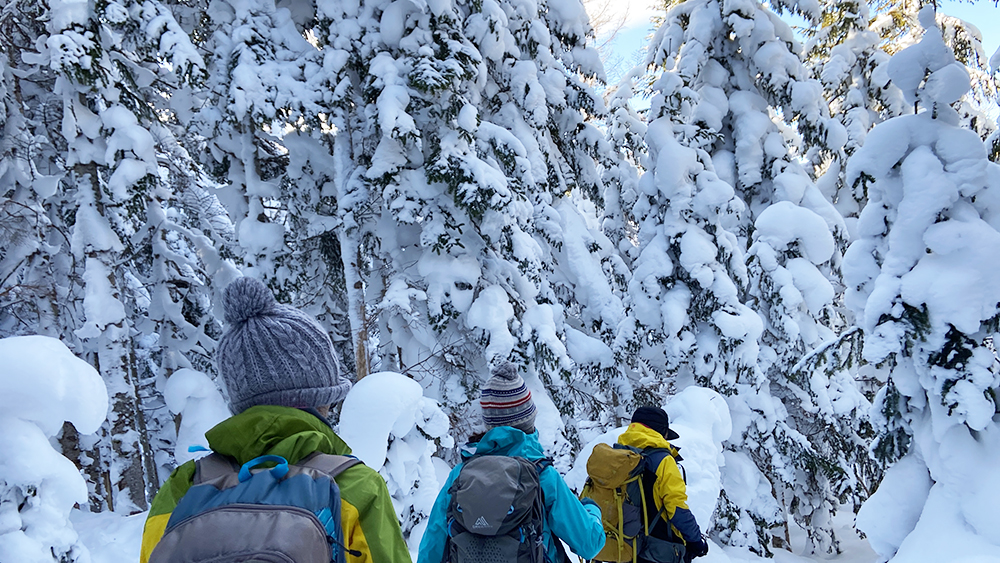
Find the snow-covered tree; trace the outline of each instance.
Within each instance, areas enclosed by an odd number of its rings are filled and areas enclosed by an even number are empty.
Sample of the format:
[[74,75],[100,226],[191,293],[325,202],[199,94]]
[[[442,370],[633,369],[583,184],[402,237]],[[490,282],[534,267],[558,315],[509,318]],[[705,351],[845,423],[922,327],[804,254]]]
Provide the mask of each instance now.
[[[918,14],[925,31],[920,42],[895,54],[887,72],[919,114],[895,118],[876,127],[848,165],[848,181],[862,181],[870,198],[858,221],[858,237],[845,255],[844,270],[848,301],[865,332],[864,359],[878,367],[882,384],[873,406],[878,433],[872,449],[882,460],[897,463],[888,470],[877,494],[863,507],[858,523],[881,556],[907,562],[914,557],[955,557],[976,552],[983,545],[955,537],[959,550],[943,551],[927,538],[931,529],[982,530],[997,515],[995,502],[978,506],[983,493],[994,486],[979,468],[996,454],[997,362],[989,344],[998,326],[996,263],[1000,236],[997,210],[1000,191],[1000,169],[988,160],[985,146],[977,134],[960,126],[960,114],[950,106],[968,92],[970,82],[968,70],[955,60],[935,22],[934,8],[927,6]],[[912,502],[894,506],[885,500],[901,487],[912,491]],[[899,522],[900,529],[887,533],[879,521]],[[984,553],[995,553],[998,545],[994,542]]]
[[846,161],[864,142],[868,132],[873,127],[886,119],[907,113],[910,109],[903,100],[898,88],[890,81],[885,69],[889,56],[881,47],[882,39],[870,26],[869,7],[867,1],[824,2],[821,26],[813,29],[806,50],[814,75],[823,85],[825,99],[829,102],[831,115],[840,121],[846,132],[846,138],[840,147],[834,147],[826,162],[820,162],[824,172],[817,184],[844,218],[850,233],[866,200],[866,194],[856,186],[848,186],[844,180]]
[[130,58],[121,51],[121,34],[116,28],[131,17],[119,3],[108,3],[98,15],[79,3],[58,1],[47,4],[49,18],[35,46],[39,53],[29,62],[40,63],[57,73],[53,88],[62,105],[61,143],[65,146],[60,170],[69,207],[75,210],[69,233],[68,245],[80,274],[82,305],[74,333],[100,370],[112,394],[111,413],[94,452],[101,472],[107,472],[107,479],[95,480],[101,487],[113,486],[99,492],[101,501],[112,507],[145,508],[147,474],[139,434],[133,430],[139,426],[130,337],[132,322],[126,315],[123,291],[125,280],[119,265],[127,249],[122,239],[133,234],[137,223],[131,212],[141,205],[143,188],[157,168],[151,135],[137,124],[135,112],[143,110],[133,86],[144,81],[142,69],[129,66]]
[[319,127],[319,116],[324,110],[319,87],[322,76],[319,50],[306,40],[287,8],[277,8],[272,0],[248,2],[212,2],[196,33],[205,37],[202,45],[210,74],[204,88],[195,92],[195,98],[200,101],[190,119],[191,126],[205,141],[205,165],[220,184],[217,194],[234,222],[238,256],[244,269],[261,275],[284,302],[294,295],[298,268],[290,265],[292,249],[288,244],[294,219],[308,220],[308,216],[290,203],[301,188],[295,184],[301,179],[306,201],[317,189],[307,178],[300,178],[303,163],[314,161],[316,157],[303,150],[296,150],[297,170],[289,170],[290,150],[282,141],[285,134],[295,137],[294,128],[307,131]]
[[[646,152],[643,139],[646,132],[646,123],[632,105],[636,92],[636,81],[645,69],[636,68],[621,80],[608,95],[607,138],[617,158],[602,171],[605,186],[602,229],[615,245],[627,271],[635,257],[634,237],[638,229],[632,211],[638,196],[638,185],[640,158]],[[622,277],[628,277],[626,272]]]
[[42,336],[20,336],[0,339],[0,360],[4,364],[5,375],[0,381],[0,473],[0,517],[4,523],[0,531],[0,558],[4,561],[23,561],[59,563],[90,562],[89,553],[78,537],[68,516],[76,503],[87,503],[88,493],[87,483],[71,461],[53,449],[52,440],[69,428],[86,435],[98,430],[107,413],[108,394],[100,375],[86,362],[76,357],[59,340]]
[[[828,158],[845,143],[846,129],[829,115],[821,84],[809,76],[789,27],[770,10],[755,2],[686,1],[672,6],[651,44],[649,62],[663,71],[653,86],[658,99],[651,117],[663,118],[673,142],[690,154],[683,162],[697,163],[697,168],[666,161],[656,175],[678,174],[662,181],[666,188],[691,193],[712,199],[714,218],[703,209],[691,211],[669,199],[669,210],[679,214],[668,231],[683,232],[693,224],[706,234],[697,253],[694,237],[687,237],[688,249],[675,250],[686,273],[660,273],[669,284],[697,273],[710,281],[725,271],[729,289],[716,302],[687,298],[682,290],[673,308],[685,313],[704,303],[713,316],[701,314],[694,334],[704,334],[705,342],[692,337],[698,355],[704,355],[698,381],[728,395],[733,410],[744,414],[728,445],[737,453],[746,454],[768,479],[785,509],[749,498],[740,506],[723,496],[715,524],[722,540],[761,551],[770,550],[772,527],[783,521],[785,510],[809,531],[815,549],[836,550],[829,516],[837,510],[836,497],[825,480],[805,480],[804,475],[827,463],[803,432],[815,415],[800,405],[796,392],[825,394],[826,389],[798,386],[789,380],[792,368],[813,349],[834,338],[843,325],[833,306],[839,256],[835,240],[846,241],[847,233],[841,216],[813,182],[813,159]],[[777,4],[776,10],[790,9],[818,21],[818,6]],[[755,327],[740,310],[758,313]],[[660,152],[660,160],[679,151]],[[660,260],[666,251],[649,253]],[[713,366],[707,375],[704,364]]]
[[[7,234],[14,236],[4,265],[5,311],[13,312],[5,333],[40,333],[58,337],[100,369],[113,395],[112,414],[98,438],[77,445],[87,453],[77,459],[91,479],[91,509],[107,506],[123,510],[142,508],[158,484],[153,441],[171,440],[175,430],[168,414],[151,433],[145,400],[159,401],[155,377],[160,367],[167,370],[204,360],[214,344],[209,334],[218,326],[206,313],[206,283],[217,271],[200,267],[218,256],[216,244],[191,242],[202,234],[184,231],[175,215],[198,189],[177,179],[169,188],[164,179],[177,172],[167,161],[193,163],[174,138],[168,100],[181,82],[198,79],[202,61],[165,6],[153,1],[92,3],[61,2],[9,2],[4,8],[3,42],[11,65],[18,68],[8,81],[20,104],[7,104],[6,173],[12,181],[2,207],[18,216]],[[193,221],[200,221],[201,208],[191,206]],[[64,448],[77,441],[74,435],[63,436]],[[163,468],[173,467],[171,459],[159,459]],[[34,45],[35,51],[20,49],[21,45]]]
[[[410,3],[373,1],[361,4],[330,2],[320,4],[317,38],[334,73],[330,76],[337,161],[343,164],[336,181],[345,242],[345,277],[364,294],[351,296],[350,315],[357,348],[377,344],[371,351],[373,365],[411,375],[436,391],[445,406],[457,414],[456,434],[467,436],[475,419],[465,415],[491,362],[516,360],[538,391],[547,387],[563,414],[571,414],[579,396],[591,393],[578,367],[611,370],[610,343],[622,314],[610,278],[617,252],[593,219],[603,191],[597,163],[610,148],[587,118],[604,110],[601,101],[583,79],[601,74],[597,53],[584,47],[588,31],[584,12],[577,2],[491,1],[419,6]],[[553,445],[562,438],[544,436]]]

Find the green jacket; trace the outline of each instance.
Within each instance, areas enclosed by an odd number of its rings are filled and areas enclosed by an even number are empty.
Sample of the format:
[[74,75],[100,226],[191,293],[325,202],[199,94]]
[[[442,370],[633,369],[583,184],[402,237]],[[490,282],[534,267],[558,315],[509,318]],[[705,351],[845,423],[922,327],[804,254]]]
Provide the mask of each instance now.
[[[352,453],[350,448],[326,423],[310,413],[294,408],[275,406],[255,406],[222,422],[205,433],[212,451],[234,458],[241,464],[264,454],[280,455],[293,464],[314,452],[343,455]],[[342,495],[341,510],[344,535],[348,548],[361,552],[360,556],[347,554],[347,563],[412,563],[384,479],[374,470],[362,464],[346,469],[336,480]],[[178,467],[163,485],[154,499],[144,527],[140,563],[147,563],[153,550],[162,537],[171,514],[180,499],[192,485],[196,463],[190,461]]]

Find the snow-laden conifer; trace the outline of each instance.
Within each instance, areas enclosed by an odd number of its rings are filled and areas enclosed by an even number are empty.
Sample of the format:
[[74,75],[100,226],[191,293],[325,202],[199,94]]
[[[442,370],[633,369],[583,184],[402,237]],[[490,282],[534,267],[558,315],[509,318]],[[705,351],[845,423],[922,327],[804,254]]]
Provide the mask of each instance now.
[[[351,315],[356,347],[378,344],[370,353],[377,366],[411,375],[434,389],[447,408],[463,413],[475,403],[479,384],[494,362],[510,359],[521,365],[546,417],[572,413],[580,398],[593,394],[588,377],[576,378],[582,366],[613,372],[609,345],[621,316],[610,278],[617,252],[593,219],[604,188],[597,166],[608,145],[586,117],[603,112],[603,104],[583,78],[602,74],[596,53],[584,46],[589,29],[579,3],[487,2],[418,5],[407,2],[367,2],[360,5],[332,1],[319,4],[319,41],[334,72],[330,78],[338,160],[343,166],[336,181],[345,234],[356,243],[344,257],[365,306],[357,306],[359,295],[352,296]],[[469,433],[474,420],[461,415],[458,434]],[[549,444],[563,439],[544,435]],[[544,398],[547,388],[557,404]]]
[[[897,53],[889,63],[889,75],[920,113],[892,119],[876,127],[848,165],[848,181],[861,180],[870,198],[858,221],[858,237],[845,255],[844,270],[848,304],[854,310],[865,333],[864,358],[878,367],[881,386],[873,406],[878,433],[872,449],[884,461],[893,462],[877,492],[863,507],[857,522],[881,556],[906,561],[916,557],[953,557],[957,552],[937,545],[929,536],[932,529],[981,530],[996,516],[996,504],[978,506],[982,491],[994,489],[990,479],[977,468],[997,452],[996,400],[997,362],[988,341],[996,334],[998,293],[995,265],[1000,236],[997,212],[1000,169],[988,160],[984,144],[977,134],[960,126],[960,114],[950,105],[967,93],[971,83],[965,66],[955,60],[935,22],[933,7],[927,6],[918,14],[925,31],[920,42]],[[996,541],[987,549],[984,544],[970,543],[958,536],[959,553],[996,553]],[[902,489],[910,490],[912,502],[897,505],[886,500]],[[896,529],[889,530],[882,522],[894,522]]]
[[[10,83],[22,100],[8,122],[7,137],[20,139],[10,145],[13,202],[21,214],[31,211],[35,231],[3,274],[8,283],[20,288],[18,299],[4,303],[19,321],[4,331],[51,334],[60,338],[99,367],[112,392],[112,415],[97,440],[79,445],[81,465],[93,482],[91,508],[106,506],[125,511],[143,506],[158,484],[153,442],[173,439],[173,421],[161,424],[164,432],[150,431],[146,397],[156,403],[159,391],[155,388],[157,364],[172,365],[172,354],[181,354],[180,365],[212,348],[210,337],[194,338],[186,328],[205,319],[185,306],[205,300],[201,282],[209,275],[196,270],[202,261],[191,253],[180,263],[180,277],[159,266],[170,257],[154,243],[178,235],[151,207],[180,207],[180,197],[162,184],[168,172],[160,166],[160,156],[176,143],[168,126],[172,120],[165,101],[180,82],[196,78],[202,60],[167,9],[156,1],[89,4],[76,2],[22,3],[8,5],[3,14],[11,19],[4,40],[34,45],[35,51],[17,50],[18,58],[11,62],[19,68]],[[65,447],[74,447],[75,437],[70,430],[62,438]],[[152,309],[149,288],[164,287],[164,293],[155,291]],[[181,336],[160,344],[157,335]]]
[[[736,216],[721,222],[732,243],[717,226],[708,231],[708,256],[726,268],[730,290],[728,318],[718,309],[711,318],[716,324],[695,324],[707,338],[695,348],[717,366],[712,376],[698,380],[728,395],[736,412],[744,413],[729,442],[735,458],[752,460],[775,489],[759,499],[742,497],[742,505],[723,494],[715,526],[724,541],[762,551],[770,550],[772,527],[784,520],[786,511],[808,530],[815,548],[835,550],[830,518],[837,505],[830,478],[806,479],[806,474],[841,460],[822,456],[823,437],[815,444],[803,433],[815,415],[799,402],[804,397],[827,393],[827,387],[798,386],[789,379],[791,369],[803,356],[832,339],[841,324],[832,305],[839,257],[835,240],[846,240],[846,228],[838,212],[814,184],[807,146],[821,147],[817,154],[827,155],[844,143],[845,128],[829,115],[820,83],[810,77],[798,54],[798,46],[786,24],[757,2],[685,1],[670,9],[651,46],[649,61],[664,70],[655,84],[659,116],[670,117],[673,141],[696,156],[687,158],[709,173],[697,177],[689,171],[663,183],[671,190],[693,183],[726,187],[728,192],[702,190],[702,197],[715,193],[732,194],[714,202],[719,217]],[[684,228],[713,217],[698,211],[682,213],[674,222]],[[819,19],[819,6],[800,3],[792,7],[777,4],[776,9],[794,9],[813,19]],[[688,259],[681,262],[690,273],[711,262]],[[738,307],[759,314],[754,331]],[[733,251],[747,258],[746,270],[731,263]],[[681,192],[665,200],[672,211],[683,200]],[[718,335],[711,339],[713,332],[731,341],[716,354]],[[658,175],[687,168],[664,163]],[[682,299],[680,311],[695,310]]]
[[866,194],[856,186],[848,186],[844,181],[844,169],[847,158],[863,145],[868,132],[873,127],[886,119],[907,113],[910,109],[903,100],[898,88],[890,81],[885,67],[890,56],[882,48],[882,38],[870,26],[870,10],[867,2],[824,2],[822,25],[811,31],[811,37],[805,47],[814,75],[823,84],[825,98],[829,104],[831,115],[844,126],[846,137],[838,146],[827,146],[828,154],[819,157],[823,175],[817,182],[823,192],[835,205],[844,218],[850,233],[866,200]]
[[211,73],[203,88],[193,88],[176,110],[181,120],[189,125],[196,135],[185,142],[201,146],[206,170],[212,173],[219,189],[214,190],[234,224],[236,257],[244,270],[264,279],[281,302],[288,302],[311,313],[327,328],[348,369],[355,366],[349,343],[350,331],[346,323],[347,295],[337,217],[336,161],[333,155],[334,125],[330,122],[331,75],[340,67],[325,63],[315,35],[320,24],[315,6],[305,3],[291,7],[263,0],[251,2],[220,2],[177,7],[180,17],[205,52]]
[[130,21],[130,13],[116,1],[102,6],[102,14],[92,13],[84,3],[58,1],[47,3],[49,17],[43,34],[34,44],[39,53],[31,58],[55,72],[54,91],[62,103],[61,145],[65,146],[63,176],[66,201],[75,213],[69,232],[66,250],[71,250],[80,285],[74,296],[82,301],[74,333],[83,348],[99,366],[112,396],[111,412],[94,451],[91,476],[104,486],[93,499],[124,510],[146,508],[148,466],[144,465],[140,434],[133,430],[141,424],[136,395],[136,375],[131,358],[131,332],[133,321],[126,315],[124,292],[126,282],[121,262],[137,226],[136,208],[142,209],[143,192],[155,175],[156,163],[153,139],[146,130],[138,126],[138,116],[144,109],[136,89],[152,79],[143,68],[134,66],[122,47],[122,25]]

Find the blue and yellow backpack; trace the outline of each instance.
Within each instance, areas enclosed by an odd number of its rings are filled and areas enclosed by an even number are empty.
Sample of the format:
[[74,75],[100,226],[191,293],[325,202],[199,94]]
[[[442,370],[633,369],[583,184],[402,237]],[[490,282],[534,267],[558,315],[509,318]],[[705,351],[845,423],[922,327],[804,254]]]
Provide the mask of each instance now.
[[[198,460],[192,486],[182,498],[170,516],[164,535],[151,554],[150,563],[225,563],[248,562],[273,563],[345,563],[347,550],[343,536],[340,509],[341,504],[340,491],[335,479],[341,472],[361,462],[353,457],[315,453],[294,464],[277,455],[260,456],[240,466],[230,458],[214,453]],[[270,463],[276,464],[270,468],[258,467]]]

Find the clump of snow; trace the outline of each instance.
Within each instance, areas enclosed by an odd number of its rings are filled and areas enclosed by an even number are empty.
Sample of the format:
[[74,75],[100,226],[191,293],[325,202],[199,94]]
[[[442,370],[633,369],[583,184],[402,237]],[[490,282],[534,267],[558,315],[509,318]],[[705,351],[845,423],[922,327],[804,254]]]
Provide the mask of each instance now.
[[728,544],[737,547],[751,547],[758,544],[756,526],[751,514],[767,521],[775,521],[780,519],[781,509],[772,494],[772,485],[747,454],[742,452],[726,451],[724,455],[725,461],[725,471],[723,476],[722,487],[735,505],[748,509],[739,513],[739,519],[728,536]]
[[953,53],[944,43],[941,32],[935,22],[935,9],[933,5],[927,5],[920,9],[919,20],[926,31],[921,41],[895,54],[889,61],[887,71],[894,84],[900,88],[907,102],[912,105],[917,100],[948,105],[961,98],[970,89],[970,78],[965,66],[955,61]]
[[405,31],[408,16],[414,12],[419,12],[420,9],[416,3],[411,0],[396,0],[390,4],[383,10],[380,21],[379,30],[383,41],[389,48],[398,48]]
[[367,465],[379,471],[385,480],[411,551],[416,551],[439,488],[438,469],[432,457],[439,447],[450,448],[455,445],[449,434],[450,426],[448,417],[434,400],[423,396],[423,390],[420,384],[406,376],[392,372],[379,372],[368,375],[357,382],[345,398],[341,412],[338,433],[352,449],[354,454]]
[[856,527],[866,534],[873,549],[883,557],[888,558],[892,556],[917,524],[933,483],[930,478],[926,465],[914,454],[902,459],[887,470],[881,485],[876,491],[863,505],[856,518]]
[[729,439],[733,428],[728,404],[724,397],[711,389],[691,385],[672,397],[664,407],[669,416],[670,426],[680,436],[671,443],[680,448],[687,481],[688,504],[704,532],[710,529],[712,518],[723,482],[722,473],[726,470],[722,444]]
[[82,434],[96,432],[106,418],[108,409],[108,394],[103,380],[93,367],[75,356],[58,340],[42,336],[24,336],[0,339],[0,365],[4,366],[0,381],[0,472],[0,562],[18,562],[87,561],[89,557],[68,518],[75,504],[85,504],[88,499],[88,485],[73,463],[53,449],[49,439],[57,436],[67,420]]
[[88,339],[97,339],[109,325],[114,325],[123,321],[126,315],[125,308],[121,301],[116,298],[114,289],[111,284],[113,277],[109,266],[100,259],[88,256],[83,277],[85,284],[83,307],[87,321],[74,332],[78,337]]
[[107,416],[108,396],[104,382],[91,365],[77,357],[59,340],[43,336],[23,336],[0,339],[0,363],[3,367],[0,383],[0,416],[18,419],[35,424],[46,436],[55,436],[61,429],[64,421],[71,422],[78,431],[85,434],[95,432]]
[[174,456],[177,463],[181,464],[203,454],[188,451],[190,446],[208,447],[205,432],[232,415],[230,409],[217,386],[206,374],[192,369],[185,368],[176,371],[168,378],[163,387],[163,395],[168,408],[172,413],[180,415],[181,423],[177,433]]
[[508,327],[508,323],[514,316],[514,311],[507,294],[502,287],[494,284],[481,290],[478,296],[469,308],[466,320],[467,326],[471,328],[480,328],[489,333],[489,342],[485,352],[487,360],[497,357],[507,357],[514,345],[514,339]]
[[767,243],[776,250],[785,251],[792,242],[798,243],[798,247],[803,256],[815,264],[821,264],[830,259],[834,249],[834,241],[833,236],[826,222],[815,212],[787,201],[779,201],[766,208],[755,221],[755,239]]

